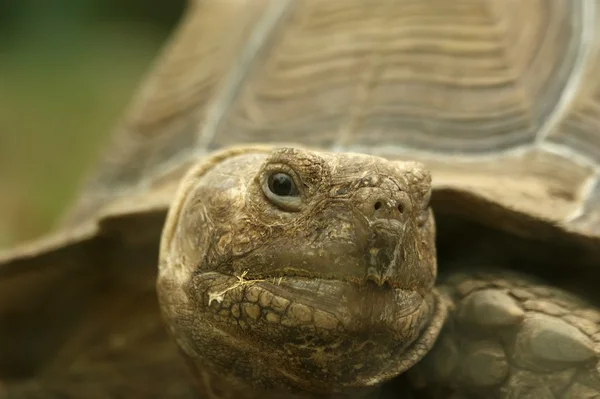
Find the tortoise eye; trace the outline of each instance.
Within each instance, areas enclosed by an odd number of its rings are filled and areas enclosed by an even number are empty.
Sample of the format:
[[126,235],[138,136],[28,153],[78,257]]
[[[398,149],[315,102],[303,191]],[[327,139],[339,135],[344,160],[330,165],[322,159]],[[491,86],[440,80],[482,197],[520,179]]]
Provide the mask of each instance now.
[[298,190],[296,186],[292,177],[287,174],[279,172],[280,173],[275,173],[269,176],[268,181],[268,187],[271,192],[276,195],[282,197],[295,197],[299,196]]

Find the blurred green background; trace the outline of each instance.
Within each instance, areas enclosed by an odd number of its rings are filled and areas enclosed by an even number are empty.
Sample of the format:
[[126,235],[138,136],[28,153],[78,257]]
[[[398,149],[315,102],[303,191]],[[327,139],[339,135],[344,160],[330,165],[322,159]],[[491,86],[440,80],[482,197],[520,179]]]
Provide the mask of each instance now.
[[93,165],[145,73],[183,12],[185,1],[163,0],[146,1],[140,0],[0,0],[0,249],[37,236],[49,229],[73,196],[84,175]]

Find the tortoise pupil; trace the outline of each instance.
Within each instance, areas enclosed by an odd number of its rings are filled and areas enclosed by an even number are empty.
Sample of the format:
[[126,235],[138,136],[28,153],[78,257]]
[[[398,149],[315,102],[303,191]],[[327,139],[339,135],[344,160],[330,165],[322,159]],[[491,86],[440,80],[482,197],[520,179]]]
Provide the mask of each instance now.
[[290,196],[294,194],[295,188],[294,183],[292,179],[289,175],[282,173],[276,173],[270,177],[269,185],[269,189],[275,194],[279,196]]

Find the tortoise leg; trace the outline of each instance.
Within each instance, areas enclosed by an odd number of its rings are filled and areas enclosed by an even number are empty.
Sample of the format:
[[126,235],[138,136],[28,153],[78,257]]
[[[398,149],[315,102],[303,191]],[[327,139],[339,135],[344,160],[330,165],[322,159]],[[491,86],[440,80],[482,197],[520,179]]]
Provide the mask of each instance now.
[[559,289],[538,283],[526,277],[501,271],[494,273],[457,273],[442,281],[441,287],[452,303],[449,319],[432,351],[408,373],[407,377],[415,389],[417,398],[480,398],[583,399],[600,398],[600,309],[586,303],[579,298]]

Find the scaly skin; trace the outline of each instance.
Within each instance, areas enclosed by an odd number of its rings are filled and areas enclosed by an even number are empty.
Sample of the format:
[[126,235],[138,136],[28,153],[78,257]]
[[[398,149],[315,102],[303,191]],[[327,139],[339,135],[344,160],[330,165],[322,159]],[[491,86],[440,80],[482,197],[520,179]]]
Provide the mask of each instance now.
[[[219,158],[219,162],[200,165],[186,176],[168,216],[163,236],[157,286],[161,308],[172,336],[182,349],[203,392],[210,397],[262,398],[267,397],[366,397],[378,394],[380,384],[412,367],[431,348],[445,317],[445,306],[433,288],[436,274],[435,231],[429,203],[430,177],[420,164],[395,162],[367,155],[322,153],[295,149],[281,149],[272,151],[252,151]],[[297,195],[275,195],[268,180],[280,172],[294,180]]]
[[[410,369],[406,394],[418,398],[596,398],[600,393],[598,370],[599,313],[591,306],[554,288],[545,287],[505,270],[492,274],[451,272],[440,283],[442,295],[433,287],[436,273],[435,227],[429,206],[430,177],[419,164],[395,162],[365,155],[324,153],[292,149],[250,150],[218,155],[188,173],[168,217],[163,236],[157,285],[162,312],[171,335],[180,347],[204,398],[393,398],[400,393],[386,382]],[[268,177],[285,172],[296,183],[297,193],[280,197],[273,192]]]
[[595,399],[600,398],[600,311],[584,301],[557,288],[544,285],[531,278],[501,270],[483,273],[470,270],[463,273],[459,272],[441,280],[441,288],[455,303],[440,337],[433,349],[422,362],[408,372],[419,398],[437,399],[460,398]]

